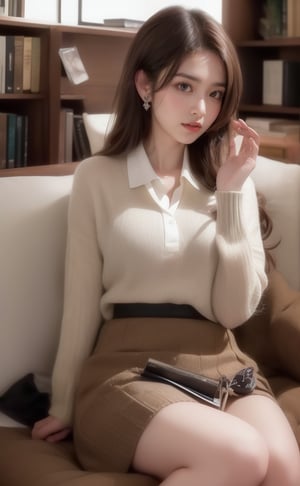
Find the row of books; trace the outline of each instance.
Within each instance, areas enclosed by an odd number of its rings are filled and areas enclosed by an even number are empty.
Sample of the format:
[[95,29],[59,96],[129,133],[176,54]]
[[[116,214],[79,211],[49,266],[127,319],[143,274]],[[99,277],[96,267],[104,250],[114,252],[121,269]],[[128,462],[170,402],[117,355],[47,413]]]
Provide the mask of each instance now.
[[0,0],[0,16],[12,16],[23,17],[24,15],[24,0]]
[[28,116],[14,113],[0,113],[0,169],[23,167],[27,165],[28,145]]
[[0,35],[0,94],[7,94],[28,92],[35,93],[40,92],[40,75],[41,53],[41,41],[40,37],[35,37],[19,35]]
[[259,29],[261,36],[265,39],[276,37],[296,37],[300,36],[300,4],[299,0],[264,0],[263,9],[263,15],[260,21]]
[[263,76],[262,99],[263,104],[288,106],[289,107],[300,107],[300,92],[299,88],[300,84],[300,61],[290,61],[282,59],[278,59],[274,60],[263,60]]
[[62,108],[60,114],[60,123],[59,154],[59,161],[60,163],[76,161],[80,161],[92,155],[91,152],[90,145],[83,120],[82,114],[77,114],[70,108]]

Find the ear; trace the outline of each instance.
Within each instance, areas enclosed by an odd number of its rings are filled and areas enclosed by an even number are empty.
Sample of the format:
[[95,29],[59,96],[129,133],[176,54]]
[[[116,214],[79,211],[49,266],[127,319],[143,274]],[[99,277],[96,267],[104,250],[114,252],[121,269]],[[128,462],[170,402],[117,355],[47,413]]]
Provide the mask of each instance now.
[[143,70],[138,70],[135,75],[135,85],[138,93],[142,100],[148,99],[146,100],[151,101],[151,84],[146,74]]

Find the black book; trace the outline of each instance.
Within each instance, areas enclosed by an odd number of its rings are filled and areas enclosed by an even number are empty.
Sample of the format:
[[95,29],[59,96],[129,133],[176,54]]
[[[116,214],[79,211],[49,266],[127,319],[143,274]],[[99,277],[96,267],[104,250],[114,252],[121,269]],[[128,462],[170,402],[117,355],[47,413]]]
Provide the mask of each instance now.
[[89,142],[83,120],[82,115],[77,115],[75,114],[73,118],[74,128],[73,134],[74,148],[75,157],[78,161],[82,160],[91,156],[91,151]]
[[7,35],[6,38],[6,48],[5,67],[6,71],[5,72],[5,92],[9,94],[13,93],[14,87],[14,49],[15,37],[12,35]]

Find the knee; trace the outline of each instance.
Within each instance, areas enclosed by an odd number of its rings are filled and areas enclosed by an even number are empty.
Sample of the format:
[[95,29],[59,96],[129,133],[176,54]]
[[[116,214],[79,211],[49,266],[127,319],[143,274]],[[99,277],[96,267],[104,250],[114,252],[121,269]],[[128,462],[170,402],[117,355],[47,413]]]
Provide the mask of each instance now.
[[283,484],[286,486],[300,486],[300,455],[296,453],[297,454],[290,454],[285,448],[280,450],[270,450],[269,471],[270,478],[274,478],[274,484]]
[[260,435],[255,430],[250,428],[244,435],[239,443],[230,444],[228,454],[229,452],[228,463],[229,468],[234,465],[233,469],[231,470],[232,478],[233,480],[233,474],[237,478],[243,478],[243,486],[250,486],[262,484],[267,475],[269,460],[269,455],[268,450],[264,441]]

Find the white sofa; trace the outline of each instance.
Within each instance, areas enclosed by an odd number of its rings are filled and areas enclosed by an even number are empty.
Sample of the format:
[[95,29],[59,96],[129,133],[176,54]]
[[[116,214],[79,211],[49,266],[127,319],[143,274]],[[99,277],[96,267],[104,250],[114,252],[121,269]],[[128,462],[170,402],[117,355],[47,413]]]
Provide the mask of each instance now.
[[[40,387],[47,389],[57,346],[62,311],[64,263],[68,198],[72,185],[73,175],[52,176],[48,175],[34,176],[23,176],[0,178],[0,221],[1,241],[0,264],[0,328],[1,332],[0,347],[0,396],[12,384],[27,373],[34,373],[39,380]],[[267,209],[274,223],[273,241],[280,237],[282,242],[273,252],[276,259],[278,268],[293,289],[300,291],[300,165],[289,165],[267,159],[259,156],[253,176],[258,191],[265,195],[267,202]],[[25,486],[27,482],[10,473],[4,463],[5,459],[0,460],[0,477],[10,478],[0,484],[4,486]],[[72,481],[61,482],[52,475],[52,481],[47,482],[45,478],[41,482],[28,479],[28,485],[33,486],[72,484],[96,485],[91,478],[84,477],[86,482]],[[10,427],[21,426],[0,412],[0,440]],[[157,484],[146,478],[134,480],[131,478],[130,484],[144,485]],[[106,483],[103,478],[101,484],[114,485],[127,484],[123,477],[119,483],[109,477]],[[18,464],[16,457],[14,468]]]

